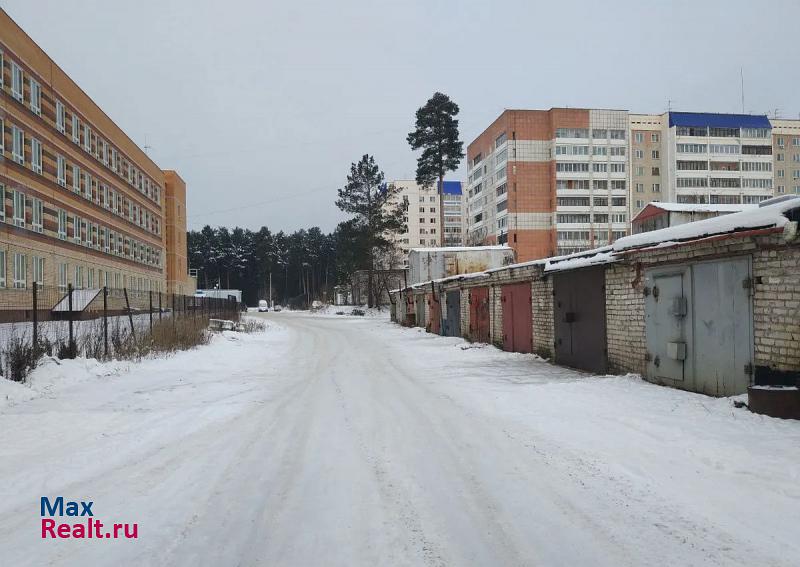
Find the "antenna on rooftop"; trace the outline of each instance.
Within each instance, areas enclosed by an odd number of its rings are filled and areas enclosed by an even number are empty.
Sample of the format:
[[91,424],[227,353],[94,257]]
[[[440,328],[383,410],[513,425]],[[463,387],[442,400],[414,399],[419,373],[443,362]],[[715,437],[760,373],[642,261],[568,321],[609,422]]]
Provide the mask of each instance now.
[[744,88],[743,69],[744,68],[740,67],[741,89],[741,98],[742,112],[744,115],[745,111],[745,107]]
[[145,152],[146,155],[149,155],[149,150],[153,148],[147,144],[147,137],[145,134],[145,142],[143,148]]

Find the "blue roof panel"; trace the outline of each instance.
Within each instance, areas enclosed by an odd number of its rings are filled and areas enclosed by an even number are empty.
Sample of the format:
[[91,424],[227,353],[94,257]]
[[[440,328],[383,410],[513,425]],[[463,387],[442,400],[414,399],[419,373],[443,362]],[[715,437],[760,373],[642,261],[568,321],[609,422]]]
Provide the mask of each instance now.
[[733,128],[771,128],[770,122],[766,115],[725,114],[682,112],[669,112],[669,126],[704,127]]
[[443,194],[458,195],[462,195],[462,185],[460,181],[443,181]]

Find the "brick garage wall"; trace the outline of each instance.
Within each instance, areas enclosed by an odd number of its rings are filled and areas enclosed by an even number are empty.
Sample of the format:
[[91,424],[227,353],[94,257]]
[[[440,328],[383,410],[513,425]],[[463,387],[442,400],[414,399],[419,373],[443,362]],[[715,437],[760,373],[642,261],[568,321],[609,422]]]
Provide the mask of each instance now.
[[491,286],[489,290],[490,307],[490,342],[499,348],[503,348],[503,306],[501,301],[502,291],[502,286],[496,284]]
[[539,267],[539,275],[532,280],[532,302],[533,352],[544,358],[553,359],[554,334],[553,313],[553,285],[551,277],[544,277]]
[[754,360],[757,380],[763,368],[779,372],[800,373],[800,243],[796,242],[791,246],[781,246],[776,236],[765,241],[762,246],[753,256],[753,276],[754,280],[753,301]]
[[470,307],[469,302],[470,298],[469,289],[462,288],[460,291],[460,302],[461,320],[460,324],[461,334],[466,340],[471,340],[470,331]]
[[608,365],[609,373],[633,373],[644,374],[646,367],[645,355],[646,351],[643,286],[641,277],[637,277],[637,265],[625,264],[612,264],[607,267],[605,274],[606,318]]
[[645,269],[672,264],[686,264],[699,261],[747,256],[752,259],[753,292],[752,296],[753,316],[754,361],[757,376],[760,372],[766,375],[765,382],[770,381],[769,374],[788,373],[792,382],[800,372],[800,242],[785,243],[780,233],[759,235],[747,235],[710,239],[687,245],[629,253],[624,262],[608,267],[606,275],[607,325],[610,370],[614,372],[635,372],[644,374],[646,342],[643,313],[644,298],[641,280]]

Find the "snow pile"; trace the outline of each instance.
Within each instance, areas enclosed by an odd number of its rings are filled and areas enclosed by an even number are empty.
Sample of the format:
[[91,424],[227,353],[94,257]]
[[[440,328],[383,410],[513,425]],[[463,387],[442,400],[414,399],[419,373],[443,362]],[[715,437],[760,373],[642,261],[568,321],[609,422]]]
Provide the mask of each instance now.
[[788,218],[783,214],[800,206],[800,197],[761,207],[693,222],[649,232],[640,233],[621,238],[614,242],[613,249],[617,252],[630,249],[668,242],[680,242],[747,230],[775,228],[780,228],[788,223]]

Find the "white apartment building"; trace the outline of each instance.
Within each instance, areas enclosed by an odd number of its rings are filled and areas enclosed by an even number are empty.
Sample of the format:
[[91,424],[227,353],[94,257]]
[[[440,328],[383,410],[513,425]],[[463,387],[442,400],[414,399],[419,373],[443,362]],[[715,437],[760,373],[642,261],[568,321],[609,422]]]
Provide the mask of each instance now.
[[392,206],[402,202],[405,210],[404,220],[406,227],[406,231],[395,236],[395,240],[399,256],[393,267],[407,267],[408,252],[411,248],[420,247],[440,247],[442,234],[441,222],[440,197],[435,186],[423,187],[417,184],[415,180],[395,180],[387,183],[391,187],[399,189],[389,205]]

